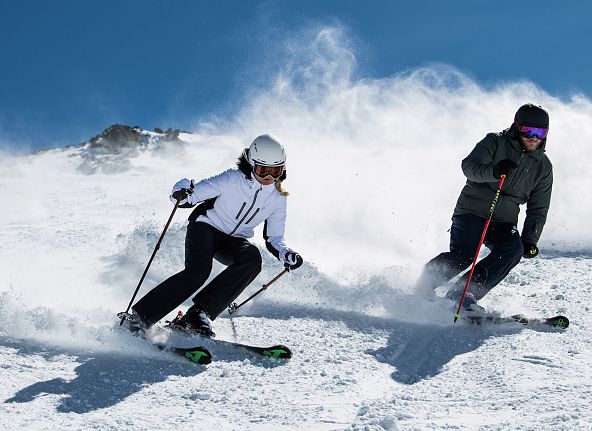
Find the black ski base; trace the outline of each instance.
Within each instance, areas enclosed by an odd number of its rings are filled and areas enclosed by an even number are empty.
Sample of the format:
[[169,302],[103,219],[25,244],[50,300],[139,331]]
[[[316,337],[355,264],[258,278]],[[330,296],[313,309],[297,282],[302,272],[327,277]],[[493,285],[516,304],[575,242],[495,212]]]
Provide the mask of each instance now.
[[494,324],[517,323],[525,326],[540,325],[544,325],[555,328],[566,329],[569,325],[569,318],[560,315],[546,318],[532,318],[522,315],[515,315],[510,317],[490,316],[463,316],[462,318],[468,322],[475,325],[490,324]]
[[198,331],[194,331],[176,326],[171,322],[167,322],[166,328],[190,336],[198,336],[215,345],[215,344],[227,346],[244,350],[266,357],[277,359],[289,359],[292,357],[292,353],[290,349],[284,345],[280,344],[267,347],[256,346],[235,342],[213,338],[209,337]]

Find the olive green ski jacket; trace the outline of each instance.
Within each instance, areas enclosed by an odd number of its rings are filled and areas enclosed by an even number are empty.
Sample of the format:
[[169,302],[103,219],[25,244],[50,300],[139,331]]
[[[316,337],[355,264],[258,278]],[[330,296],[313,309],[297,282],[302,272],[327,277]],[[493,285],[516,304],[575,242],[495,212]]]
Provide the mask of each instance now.
[[545,224],[550,203],[553,179],[552,165],[545,153],[546,138],[537,150],[529,153],[523,150],[516,134],[512,127],[501,132],[487,134],[462,162],[462,169],[467,181],[459,197],[453,215],[474,214],[487,219],[494,198],[499,180],[494,177],[493,168],[500,160],[511,159],[518,165],[504,181],[499,199],[494,210],[492,221],[507,222],[517,225],[520,206],[526,202],[526,216],[521,235],[523,242],[537,244]]

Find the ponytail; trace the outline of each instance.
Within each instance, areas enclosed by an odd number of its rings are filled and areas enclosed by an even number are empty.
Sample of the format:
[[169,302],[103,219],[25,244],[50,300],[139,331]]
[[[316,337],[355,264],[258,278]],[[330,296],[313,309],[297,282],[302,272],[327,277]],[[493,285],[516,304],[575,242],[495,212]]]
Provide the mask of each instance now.
[[282,180],[283,179],[279,178],[275,180],[275,187],[276,189],[282,196],[287,197],[289,194],[289,192],[283,189],[282,184]]

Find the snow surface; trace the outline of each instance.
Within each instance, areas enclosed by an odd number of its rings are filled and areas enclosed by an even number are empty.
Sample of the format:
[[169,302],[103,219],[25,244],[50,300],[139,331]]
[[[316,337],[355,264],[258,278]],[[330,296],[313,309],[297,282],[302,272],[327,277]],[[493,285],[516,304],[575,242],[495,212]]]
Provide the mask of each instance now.
[[[589,172],[590,146],[586,141],[592,118],[592,104],[585,98],[560,101],[528,83],[514,83],[485,90],[457,71],[434,67],[373,81],[353,79],[356,59],[333,29],[319,33],[308,48],[319,55],[286,65],[268,89],[255,95],[235,119],[196,125],[196,134],[181,134],[186,146],[150,147],[124,160],[110,157],[108,169],[101,169],[100,157],[88,157],[89,147],[74,147],[18,157],[3,156],[0,160],[0,380],[0,428],[8,430],[162,430],[191,428],[225,430],[591,430],[592,358],[590,309],[592,245],[591,210],[586,197],[592,184]],[[231,319],[225,312],[213,323],[219,338],[265,345],[282,343],[291,347],[295,356],[288,362],[255,357],[226,348],[215,348],[215,361],[205,368],[158,350],[118,328],[114,314],[125,309],[171,210],[169,188],[181,177],[202,178],[228,168],[253,137],[267,131],[280,137],[287,144],[289,205],[287,241],[306,258],[304,267],[282,278]],[[556,169],[552,208],[540,245],[540,257],[522,262],[481,303],[502,316],[520,312],[533,316],[567,314],[573,323],[566,332],[509,326],[472,327],[460,322],[453,324],[451,303],[415,292],[414,283],[423,263],[447,247],[451,211],[464,181],[459,162],[486,132],[507,127],[516,108],[526,101],[540,102],[552,112],[548,151]],[[179,210],[144,282],[140,295],[182,267],[186,210]],[[265,256],[263,272],[239,299],[244,299],[283,269],[265,250],[259,230],[254,241]],[[156,329],[151,337],[178,345],[195,345],[196,340]],[[98,164],[90,170],[85,164],[89,159]]]

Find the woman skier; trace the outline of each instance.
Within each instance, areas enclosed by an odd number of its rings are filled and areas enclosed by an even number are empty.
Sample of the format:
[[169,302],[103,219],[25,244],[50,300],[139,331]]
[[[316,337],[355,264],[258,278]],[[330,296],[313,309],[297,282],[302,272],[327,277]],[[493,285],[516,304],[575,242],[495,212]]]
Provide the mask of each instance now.
[[193,207],[201,202],[191,213],[185,239],[185,269],[169,278],[151,290],[134,305],[126,320],[130,329],[144,330],[152,326],[181,304],[197,291],[209,277],[214,259],[228,267],[192,298],[193,304],[185,314],[173,320],[173,325],[211,337],[215,335],[211,328],[210,322],[226,309],[255,278],[261,270],[262,259],[258,248],[247,240],[253,236],[255,227],[264,222],[263,234],[267,249],[289,270],[298,269],[303,263],[301,256],[286,245],[284,238],[288,194],[281,185],[286,176],[285,164],[286,160],[285,150],[277,138],[266,134],[258,137],[242,153],[236,167],[196,183],[184,178],[177,182],[172,189],[171,200],[183,208]]

